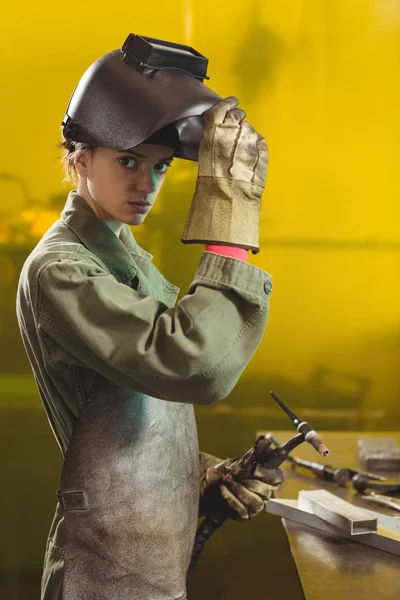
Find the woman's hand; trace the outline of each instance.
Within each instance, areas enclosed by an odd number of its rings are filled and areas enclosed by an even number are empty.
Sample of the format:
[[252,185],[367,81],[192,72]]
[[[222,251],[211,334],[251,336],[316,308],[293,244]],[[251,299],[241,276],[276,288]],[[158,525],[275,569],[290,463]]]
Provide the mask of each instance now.
[[208,515],[212,510],[217,510],[227,517],[239,521],[246,521],[263,510],[266,504],[283,480],[283,473],[278,469],[267,469],[257,464],[254,472],[251,476],[238,466],[238,459],[227,459],[213,466],[209,467],[202,476],[200,486],[200,515]]
[[236,97],[231,96],[214,105],[203,114],[204,135],[199,148],[198,175],[195,192],[182,237],[183,243],[219,243],[251,249],[255,253],[259,251],[259,230],[261,199],[265,184],[268,164],[268,149],[265,141],[245,119],[246,113],[237,107],[239,102]]

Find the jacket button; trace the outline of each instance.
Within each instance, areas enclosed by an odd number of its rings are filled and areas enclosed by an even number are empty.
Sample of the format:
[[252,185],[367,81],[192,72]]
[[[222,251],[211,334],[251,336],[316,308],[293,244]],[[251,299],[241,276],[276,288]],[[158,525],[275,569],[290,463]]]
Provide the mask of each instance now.
[[270,294],[272,290],[272,285],[269,281],[265,283],[264,286],[265,293],[268,295]]

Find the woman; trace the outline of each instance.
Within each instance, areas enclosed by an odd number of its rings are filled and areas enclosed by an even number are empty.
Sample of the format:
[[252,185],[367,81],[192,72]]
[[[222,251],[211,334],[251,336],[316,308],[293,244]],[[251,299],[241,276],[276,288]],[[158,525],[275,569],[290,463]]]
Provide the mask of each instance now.
[[[87,600],[176,600],[186,598],[186,577],[198,516],[209,512],[216,502],[233,518],[244,521],[260,511],[282,478],[280,471],[258,468],[250,480],[229,474],[230,463],[199,452],[193,404],[212,404],[229,394],[262,338],[266,326],[271,276],[246,263],[248,250],[258,251],[258,222],[267,165],[265,142],[244,119],[235,97],[223,100],[190,73],[168,69],[137,73],[117,50],[100,58],[84,74],[70,102],[63,128],[66,165],[77,175],[77,189],[69,195],[60,219],[47,231],[24,264],[19,281],[17,311],[22,337],[52,429],[65,456],[55,514],[48,540],[42,584],[42,599]],[[195,160],[198,156],[199,174],[182,241],[207,245],[186,295],[175,305],[179,290],[159,273],[148,254],[136,242],[128,225],[139,226],[150,212],[174,156]]]

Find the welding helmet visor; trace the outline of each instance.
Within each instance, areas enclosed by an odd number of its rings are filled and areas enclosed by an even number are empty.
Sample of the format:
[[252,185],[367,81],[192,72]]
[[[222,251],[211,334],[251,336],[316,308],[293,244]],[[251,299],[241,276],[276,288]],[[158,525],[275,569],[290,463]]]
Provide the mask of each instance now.
[[102,146],[120,150],[127,150],[143,142],[161,144],[173,147],[176,157],[196,161],[198,157],[198,148],[204,132],[201,115],[223,98],[202,83],[206,76],[208,60],[191,47],[130,34],[121,49],[112,51],[99,58],[84,73],[70,100],[63,123],[63,135],[67,139],[95,146]]

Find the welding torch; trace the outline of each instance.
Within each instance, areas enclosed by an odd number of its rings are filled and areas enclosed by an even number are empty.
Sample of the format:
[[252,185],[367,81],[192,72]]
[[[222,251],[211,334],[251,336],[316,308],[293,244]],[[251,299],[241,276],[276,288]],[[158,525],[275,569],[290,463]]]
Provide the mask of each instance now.
[[[376,503],[400,512],[400,504],[398,498],[381,495],[389,492],[396,493],[400,493],[400,484],[396,483],[380,483],[388,480],[386,477],[380,476],[370,472],[347,468],[334,468],[329,465],[325,465],[321,463],[307,461],[296,457],[290,456],[286,459],[292,463],[292,467],[303,467],[310,471],[319,478],[327,481],[334,482],[343,487],[350,481],[354,489],[361,494],[364,500]],[[269,433],[265,436],[276,446],[280,445],[279,441],[273,433]],[[383,493],[381,494],[377,493],[373,490]]]
[[[360,475],[362,477],[362,481],[370,480],[385,481],[386,478],[375,474],[364,471],[360,471],[355,469],[345,468],[335,468],[330,465],[325,465],[321,463],[308,461],[294,456],[290,456],[286,459],[292,464],[293,468],[297,467],[302,467],[312,472],[317,477],[326,481],[334,482],[343,487],[346,487],[346,484],[356,476]],[[266,436],[276,447],[280,445],[279,441],[272,433],[268,433]]]
[[[305,441],[311,444],[323,458],[329,454],[329,450],[309,424],[296,415],[273,391],[269,393],[277,403],[288,416],[296,428],[298,433],[291,438],[285,443],[274,448],[271,448],[271,440],[265,435],[261,435],[257,438],[253,447],[241,457],[238,458],[234,466],[242,469],[244,474],[252,477],[258,464],[266,469],[276,469],[288,458],[291,451]],[[205,543],[211,536],[228,518],[220,512],[216,510],[205,518],[197,530],[192,554],[188,571],[188,580],[189,580]]]

